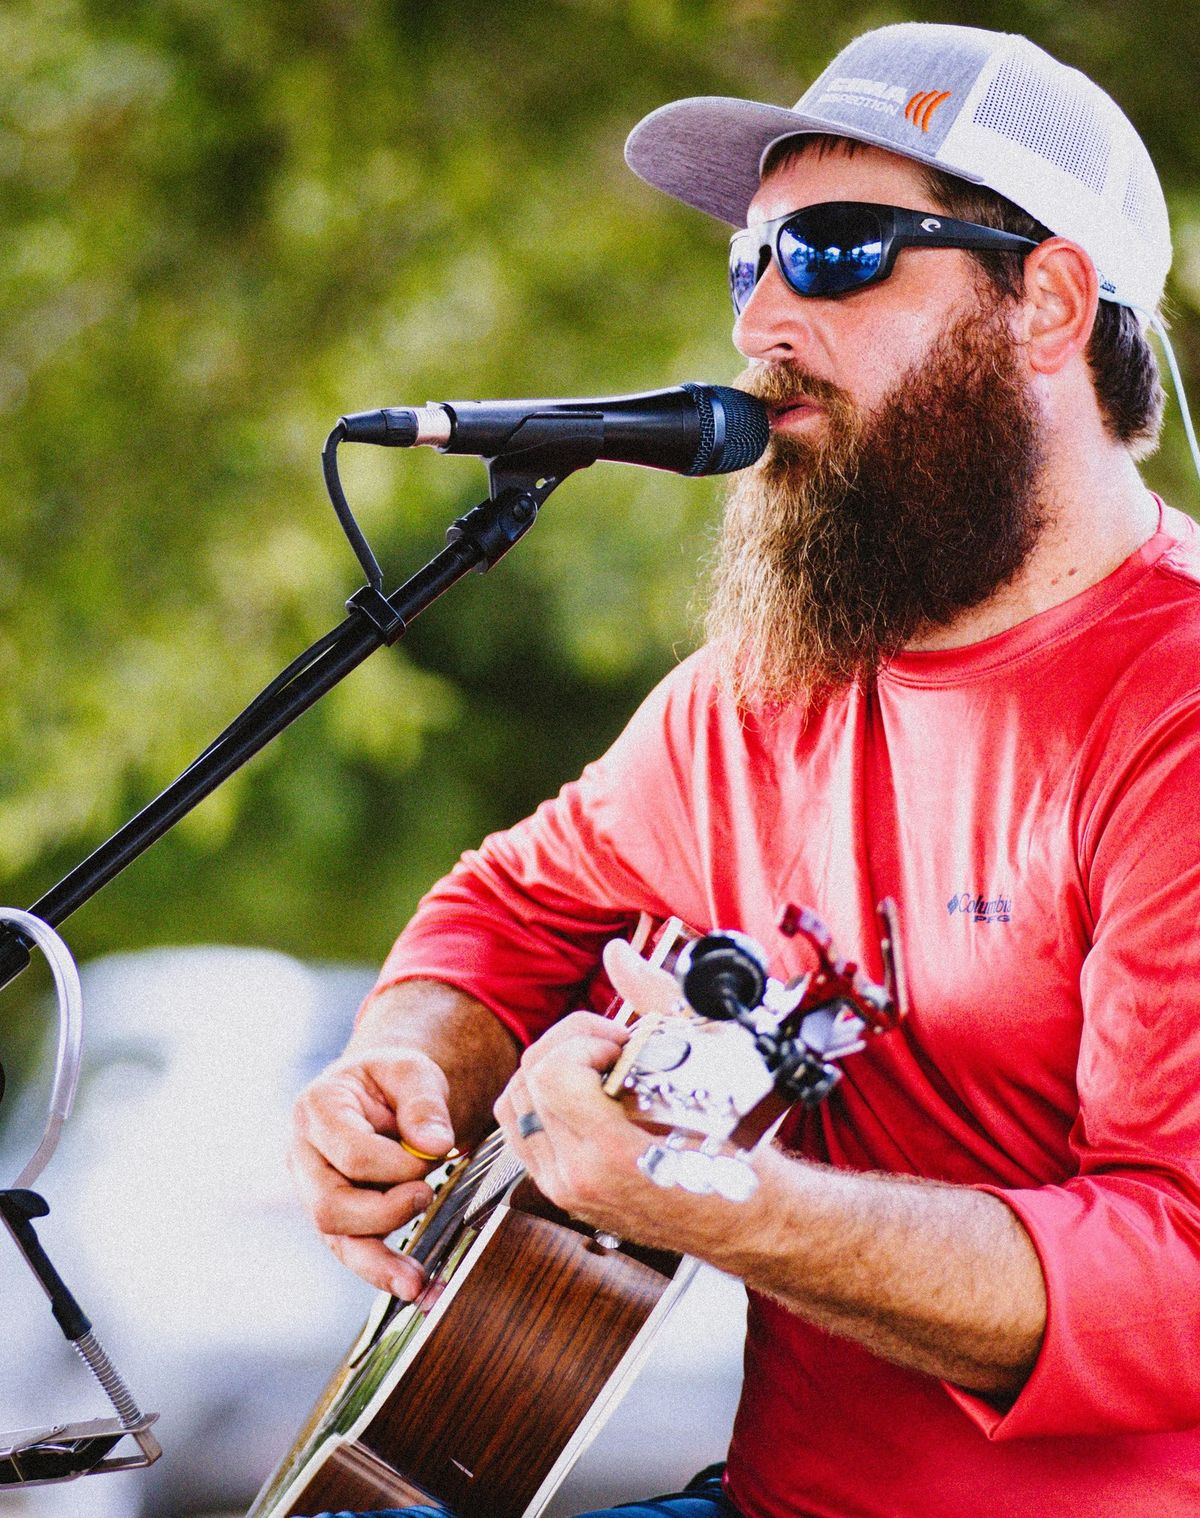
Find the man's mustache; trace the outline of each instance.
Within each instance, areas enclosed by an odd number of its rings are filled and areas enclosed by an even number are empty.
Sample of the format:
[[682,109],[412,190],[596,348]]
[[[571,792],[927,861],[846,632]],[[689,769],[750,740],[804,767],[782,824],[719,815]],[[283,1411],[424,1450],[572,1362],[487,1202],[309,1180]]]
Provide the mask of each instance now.
[[853,403],[845,390],[829,381],[817,377],[798,362],[777,361],[772,363],[756,363],[749,366],[733,381],[733,385],[758,399],[768,406],[784,406],[802,396],[817,404],[848,409]]

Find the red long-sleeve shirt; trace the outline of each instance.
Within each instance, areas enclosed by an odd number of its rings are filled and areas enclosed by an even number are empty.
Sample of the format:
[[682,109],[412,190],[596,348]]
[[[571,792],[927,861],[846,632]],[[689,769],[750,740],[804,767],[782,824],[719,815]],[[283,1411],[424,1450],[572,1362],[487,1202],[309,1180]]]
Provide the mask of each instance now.
[[752,1293],[745,1386],[728,1462],[729,1493],[748,1518],[999,1518],[1004,1515],[1193,1518],[1200,1509],[1200,536],[1185,516],[1165,509],[1159,533],[1102,583],[992,639],[961,649],[900,655],[869,692],[851,691],[805,719],[792,710],[749,721],[722,695],[706,652],[685,661],[650,696],[610,751],[528,820],[487,840],[429,894],[388,960],[381,984],[427,975],[462,986],[528,1040],[574,1003],[604,941],[641,911],[681,917],[696,928],[741,927],[767,946],[777,976],[794,973],[801,950],[773,929],[781,902],[809,904],[828,922],[839,950],[881,976],[873,907],[887,893],[898,901],[912,1010],[907,1025],[846,1062],[844,1082],[817,1115],[793,1123],[788,1140],[805,1153],[841,1166],[910,1174],[987,1189],[1014,1209],[1033,1239],[1047,1279],[1048,1321],[1042,1352],[1026,1386],[1008,1411],[827,1334]]

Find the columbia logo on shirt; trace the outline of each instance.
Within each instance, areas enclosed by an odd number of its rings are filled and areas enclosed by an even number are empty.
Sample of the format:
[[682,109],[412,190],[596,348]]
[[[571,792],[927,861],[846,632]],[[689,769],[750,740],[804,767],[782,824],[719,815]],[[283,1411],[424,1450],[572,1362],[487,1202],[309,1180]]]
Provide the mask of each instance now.
[[1001,894],[989,898],[967,891],[951,895],[947,903],[947,910],[950,915],[960,914],[976,922],[1010,922],[1012,908],[1011,899]]

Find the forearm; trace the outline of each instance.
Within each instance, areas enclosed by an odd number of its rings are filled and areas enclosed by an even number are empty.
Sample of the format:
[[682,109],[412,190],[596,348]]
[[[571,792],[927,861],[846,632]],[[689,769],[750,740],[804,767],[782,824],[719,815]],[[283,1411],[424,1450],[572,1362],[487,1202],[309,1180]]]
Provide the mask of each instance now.
[[494,1101],[516,1068],[519,1052],[515,1038],[487,1007],[466,993],[441,982],[413,979],[388,988],[368,1000],[347,1046],[347,1055],[399,1046],[421,1049],[443,1070],[449,1086],[447,1099],[457,1140],[462,1144],[474,1143],[491,1125],[491,1111]]
[[1002,1400],[1016,1395],[1033,1367],[1045,1328],[1046,1286],[1033,1244],[1013,1212],[994,1196],[965,1187],[892,1176],[848,1172],[807,1164],[773,1149],[759,1157],[761,1184],[743,1229],[707,1251],[716,1262],[812,1322],[854,1340],[890,1360]]
[[[1003,1402],[1020,1391],[1037,1357],[1046,1322],[1046,1287],[1033,1243],[1013,1212],[990,1193],[925,1180],[834,1169],[797,1158],[769,1144],[752,1157],[760,1185],[744,1202],[654,1184],[639,1169],[650,1138],[602,1090],[597,1076],[616,1062],[624,1033],[603,1020],[580,1012],[529,1048],[495,1111],[541,1191],[572,1215],[616,1235],[693,1255],[743,1280],[799,1315],[899,1363]],[[532,1110],[540,1120],[536,1131],[523,1136],[516,1119]]]

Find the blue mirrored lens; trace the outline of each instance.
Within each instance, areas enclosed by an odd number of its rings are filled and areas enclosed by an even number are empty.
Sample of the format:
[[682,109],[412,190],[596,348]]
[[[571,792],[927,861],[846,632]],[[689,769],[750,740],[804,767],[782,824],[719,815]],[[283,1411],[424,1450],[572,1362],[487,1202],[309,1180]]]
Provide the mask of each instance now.
[[789,285],[802,295],[820,296],[844,293],[869,282],[879,274],[883,253],[882,231],[877,216],[861,208],[819,208],[810,214],[801,212],[787,221],[778,233],[777,250],[780,267]]
[[731,247],[730,264],[730,290],[735,313],[739,315],[750,298],[759,277],[759,250],[756,242],[748,238],[738,238]]

